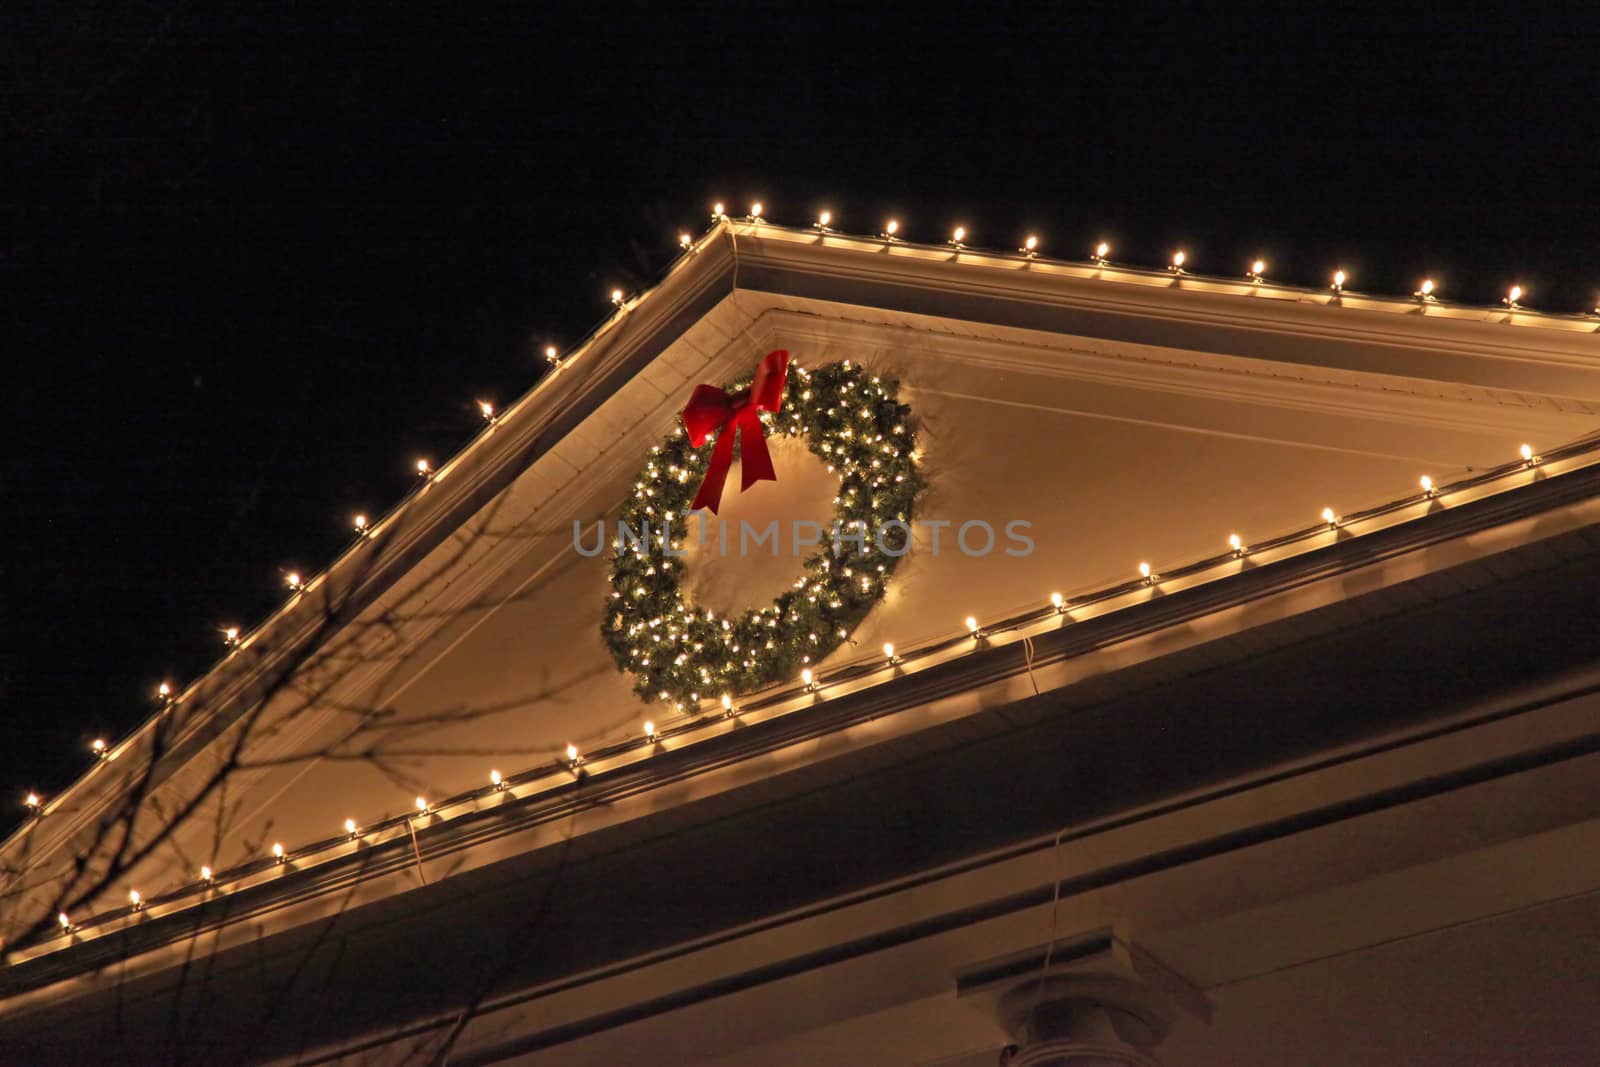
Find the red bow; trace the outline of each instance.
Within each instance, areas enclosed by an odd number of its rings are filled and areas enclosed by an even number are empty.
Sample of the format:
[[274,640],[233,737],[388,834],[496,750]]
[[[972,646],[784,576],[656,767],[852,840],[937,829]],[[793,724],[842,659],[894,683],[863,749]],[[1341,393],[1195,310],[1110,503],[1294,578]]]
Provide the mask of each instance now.
[[720,388],[705,383],[696,387],[681,416],[693,446],[699,447],[716,431],[717,438],[708,470],[690,509],[707,508],[716,514],[732,459],[735,436],[742,438],[742,492],[759,480],[777,480],[759,418],[759,411],[778,411],[782,403],[789,357],[786,349],[770,352],[759,364],[750,387],[731,396]]

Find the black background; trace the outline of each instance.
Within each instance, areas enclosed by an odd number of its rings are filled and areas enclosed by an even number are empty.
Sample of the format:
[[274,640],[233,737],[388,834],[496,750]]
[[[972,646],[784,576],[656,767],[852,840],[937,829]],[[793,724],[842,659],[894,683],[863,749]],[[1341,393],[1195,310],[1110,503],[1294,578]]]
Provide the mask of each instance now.
[[1258,254],[1276,279],[1320,286],[1341,265],[1356,289],[1406,294],[1431,275],[1445,298],[1492,304],[1516,281],[1535,307],[1575,313],[1600,304],[1600,207],[1595,146],[1600,32],[1586,7],[1542,8],[1537,25],[1522,12],[1409,5],[1353,15],[1327,4],[1304,9],[985,4],[964,9],[590,4],[452,10],[343,5],[296,16],[268,6],[49,3],[6,7],[3,25],[4,233],[0,235],[4,553],[0,555],[0,826],[26,788],[57,791],[88,763],[88,741],[133,729],[159,679],[190,680],[220,651],[219,626],[257,621],[280,600],[282,567],[316,571],[347,541],[350,514],[381,511],[409,488],[416,455],[443,460],[478,429],[475,397],[506,403],[538,380],[544,343],[571,344],[603,315],[611,287],[640,288],[674,255],[677,232],[702,229],[713,198],[739,209],[760,197],[775,221],[805,225],[826,204],[846,231],[874,233],[892,212],[913,239],[939,240],[962,221],[976,244],[1012,249],[1025,229],[1041,233],[1047,251],[1077,259],[1104,236],[1120,260],[1157,266],[1181,243],[1196,271],[1237,275]]

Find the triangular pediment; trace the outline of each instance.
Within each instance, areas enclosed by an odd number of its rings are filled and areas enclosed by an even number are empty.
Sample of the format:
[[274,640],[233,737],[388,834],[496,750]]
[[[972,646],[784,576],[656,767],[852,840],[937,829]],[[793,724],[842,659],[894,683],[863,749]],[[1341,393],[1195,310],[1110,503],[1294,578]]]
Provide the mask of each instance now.
[[[1068,612],[1122,587],[1130,603],[1163,596],[1161,577],[1212,560],[1219,578],[1257,566],[1249,549],[1320,529],[1330,544],[1345,535],[1321,522],[1324,507],[1346,517],[1415,497],[1423,474],[1442,487],[1513,462],[1524,441],[1547,450],[1594,432],[1600,400],[1600,352],[1593,332],[1561,322],[1511,324],[1487,313],[1458,315],[1191,279],[880,246],[769,228],[720,231],[518,404],[181,701],[151,793],[170,813],[205,795],[175,835],[104,889],[95,909],[115,907],[133,883],[150,899],[192,885],[198,864],[263,873],[270,844],[282,842],[300,870],[364,843],[341,832],[347,818],[363,832],[452,797],[481,807],[492,770],[530,794],[587,772],[566,765],[567,745],[587,754],[638,744],[648,720],[669,749],[696,743],[695,725],[730,731],[711,691],[701,707],[642,701],[601,636],[611,597],[608,555],[581,552],[597,522],[615,523],[654,447],[669,438],[694,387],[747,378],[766,352],[784,349],[810,372],[846,361],[896,385],[910,411],[925,490],[916,505],[913,543],[875,608],[813,670],[854,687],[898,684],[880,650],[961,652],[969,616],[983,629],[1042,610],[1059,593]],[[28,853],[37,895],[141,775],[155,724],[77,788],[62,813],[40,823]],[[792,441],[772,447],[777,479],[741,492],[738,467],[729,479],[721,518],[732,525],[829,521],[833,472]],[[788,542],[782,555],[704,552],[685,566],[719,613],[772,602],[801,568]],[[771,703],[771,714],[805,714],[797,679],[738,699]],[[533,832],[501,846],[500,857],[546,842]],[[1141,562],[1157,580],[1140,587]]]

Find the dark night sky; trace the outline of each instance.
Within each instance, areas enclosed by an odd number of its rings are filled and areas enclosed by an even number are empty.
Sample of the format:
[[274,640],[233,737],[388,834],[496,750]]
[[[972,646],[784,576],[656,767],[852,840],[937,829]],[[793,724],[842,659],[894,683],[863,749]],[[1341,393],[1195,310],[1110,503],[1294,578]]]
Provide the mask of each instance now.
[[1408,292],[1428,273],[1447,297],[1490,304],[1517,280],[1537,307],[1574,312],[1595,306],[1600,285],[1600,218],[1594,124],[1600,33],[1586,6],[1544,10],[1545,25],[1411,4],[1350,30],[1326,4],[1287,24],[1278,8],[1231,8],[1229,19],[1180,9],[989,3],[934,22],[930,4],[885,15],[815,3],[755,17],[745,8],[526,5],[523,15],[395,15],[390,8],[298,19],[220,4],[79,5],[62,0],[0,13],[5,191],[0,276],[8,444],[0,471],[6,552],[0,558],[0,826],[25,788],[57,791],[88,763],[87,741],[136,726],[159,679],[190,680],[220,651],[219,625],[258,621],[280,600],[282,566],[316,571],[344,544],[353,511],[381,511],[409,488],[414,456],[447,457],[477,429],[474,397],[510,401],[538,379],[543,342],[572,343],[604,314],[611,286],[642,286],[670,259],[678,230],[702,227],[710,200],[764,198],[775,221],[805,224],[825,202],[848,231],[872,231],[893,211],[913,238],[940,239],[960,220],[980,243],[1010,249],[1026,226],[1073,259],[1106,234],[1123,260],[1157,266],[1181,242],[1197,271],[1236,274],[1258,253],[1280,279],[1318,285],[1340,264],[1360,290]]

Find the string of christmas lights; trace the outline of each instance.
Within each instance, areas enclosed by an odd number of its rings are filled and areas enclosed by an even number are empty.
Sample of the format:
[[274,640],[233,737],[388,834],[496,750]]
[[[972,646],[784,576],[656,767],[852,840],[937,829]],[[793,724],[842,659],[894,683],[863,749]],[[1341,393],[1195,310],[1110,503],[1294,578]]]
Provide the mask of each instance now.
[[[1327,506],[1313,525],[1249,546],[1238,533],[1228,536],[1225,552],[1156,574],[1147,561],[1137,564],[1137,578],[1070,597],[1053,592],[1043,604],[983,625],[973,616],[965,617],[960,635],[935,640],[909,651],[885,642],[881,656],[840,664],[821,677],[809,666],[800,670],[797,682],[762,694],[761,710],[769,717],[802,713],[828,698],[829,688],[855,682],[851,692],[887,683],[946,658],[990,648],[998,636],[1010,633],[1026,638],[1052,620],[1071,623],[1073,613],[1104,605],[1137,590],[1197,577],[1207,582],[1224,581],[1244,572],[1231,565],[1251,554],[1289,548],[1310,551],[1326,546],[1328,534],[1362,535],[1354,528],[1454,494],[1487,486],[1540,466],[1545,459],[1524,443],[1514,461],[1441,487],[1425,474],[1419,478],[1418,491],[1356,513],[1340,515]],[[416,833],[415,818],[443,821],[478,810],[478,802],[487,795],[509,793],[516,801],[531,801],[589,776],[588,762],[597,759],[613,765],[604,769],[617,771],[654,755],[666,740],[692,742],[716,736],[712,728],[742,711],[727,693],[715,704],[721,715],[707,714],[701,707],[683,713],[672,729],[663,732],[654,721],[645,721],[639,735],[607,745],[587,757],[569,743],[559,759],[509,777],[491,768],[487,786],[433,802],[416,796],[413,812],[364,826],[351,817],[342,822],[342,835],[292,850],[274,842],[269,856],[221,872],[202,865],[195,880],[152,898],[130,887],[127,905],[77,922],[62,912],[57,936],[68,944],[112,931],[118,921],[147,916],[154,907],[162,916],[201,903],[210,893],[224,891],[279,868],[302,870],[346,856],[352,847],[380,845],[409,838]],[[1555,451],[1560,459],[1600,450],[1600,440],[1589,440]],[[41,816],[41,797],[31,792],[24,801],[36,819]],[[1120,612],[1147,601],[1138,600],[1111,609]],[[1422,521],[1428,512],[1398,522]],[[1375,525],[1367,534],[1392,527]]]
[[[1188,252],[1177,248],[1163,270],[1174,276],[1193,277],[1195,281],[1224,282],[1230,280],[1227,276],[1190,275]],[[1241,276],[1255,287],[1272,284],[1284,290],[1307,292],[1311,291],[1268,281],[1265,275],[1268,263],[1257,256],[1251,260]],[[1528,290],[1519,283],[1511,286],[1499,305],[1510,311],[1524,311],[1536,316],[1561,317],[1558,313],[1533,311],[1521,303]],[[898,218],[889,218],[876,236],[885,243],[914,245],[903,234],[903,224]],[[1036,260],[1042,257],[1042,243],[1037,233],[1025,235],[1013,258]],[[1440,303],[1436,281],[1425,277],[1411,296],[1413,300],[1425,306]],[[959,252],[972,248],[969,242],[970,230],[964,225],[957,225],[943,244]],[[1086,262],[1102,269],[1111,266],[1109,242],[1099,241]],[[832,210],[823,210],[811,228],[822,234],[838,234]],[[1345,291],[1350,275],[1341,267],[1332,273],[1330,288],[1336,298]],[[713,209],[712,221],[730,221],[719,202]],[[751,215],[741,220],[748,224],[770,225],[767,220]],[[1600,318],[1600,306],[1580,314],[1586,318]],[[1141,268],[1128,264],[1118,264],[1119,269],[1137,273]],[[992,250],[981,250],[986,257],[1003,255]],[[1072,266],[1073,260],[1050,260]],[[915,245],[925,248],[936,247],[929,245]],[[765,206],[757,203],[753,209]]]

